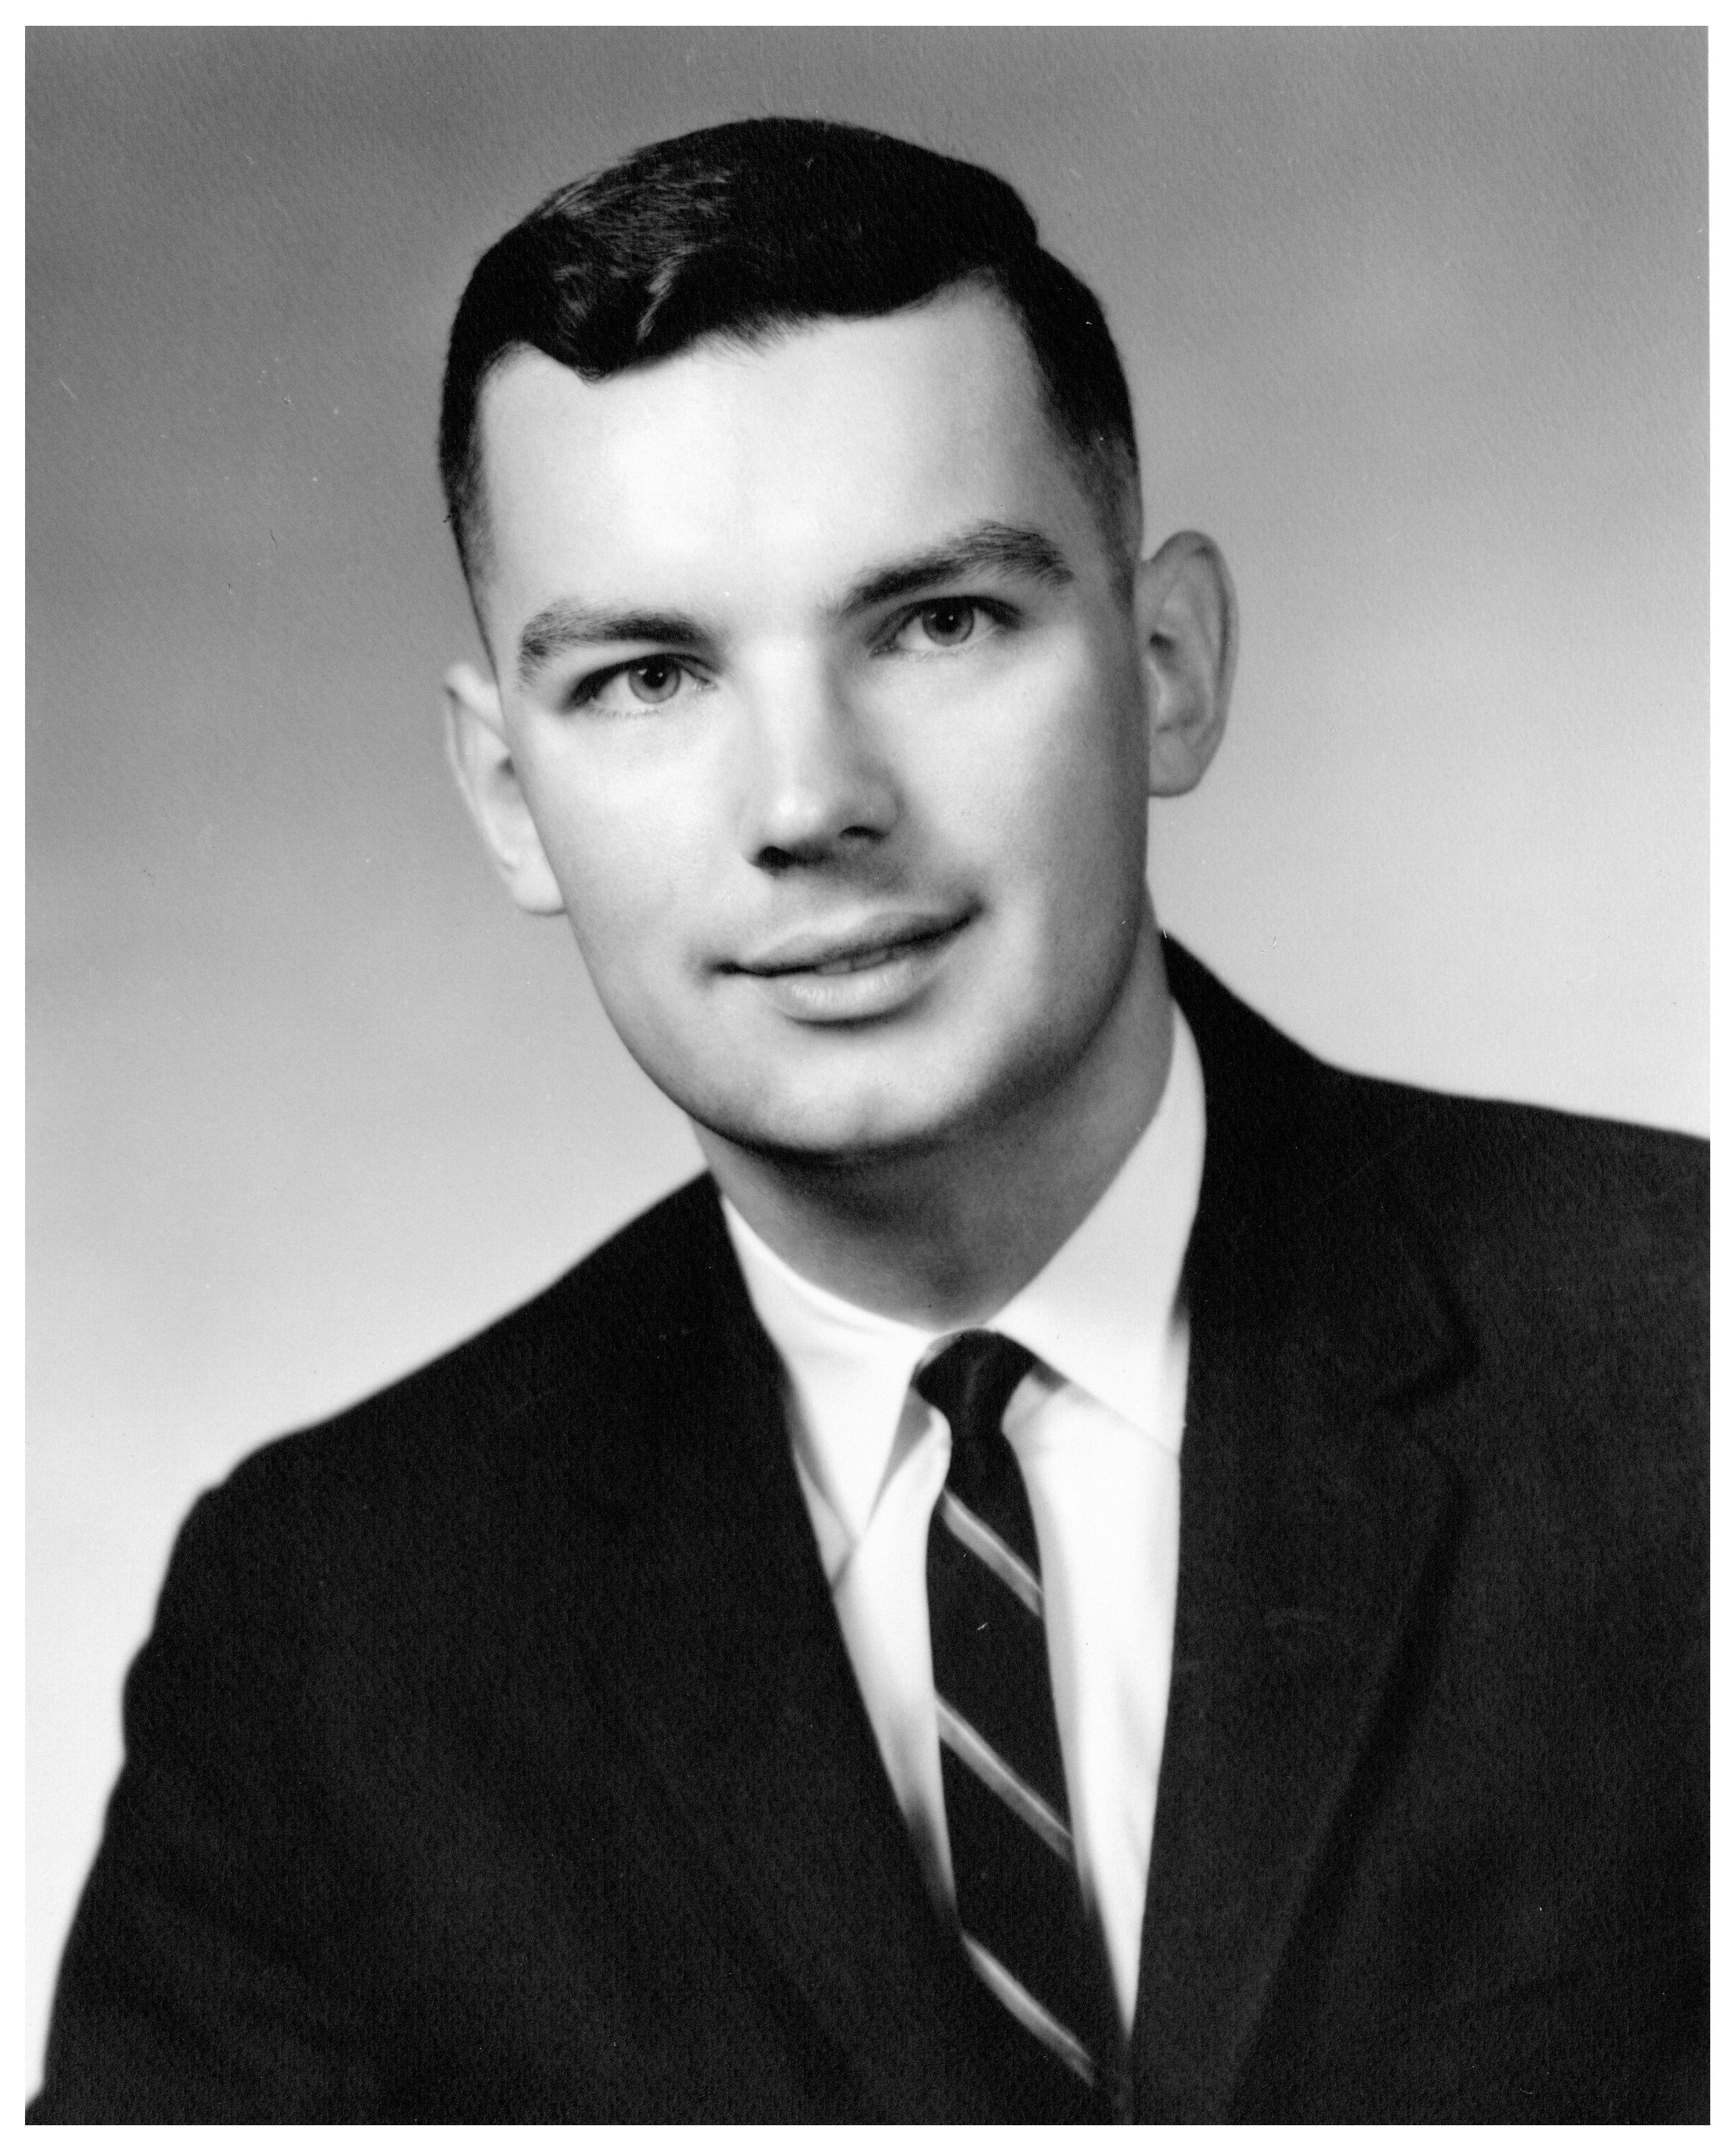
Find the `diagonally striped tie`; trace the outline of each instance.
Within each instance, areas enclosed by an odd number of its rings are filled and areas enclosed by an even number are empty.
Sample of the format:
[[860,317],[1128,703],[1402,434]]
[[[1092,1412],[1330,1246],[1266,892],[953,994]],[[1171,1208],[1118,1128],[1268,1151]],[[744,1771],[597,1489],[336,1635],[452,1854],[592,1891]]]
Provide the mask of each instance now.
[[1035,1359],[1020,1345],[988,1331],[964,1332],[914,1378],[918,1392],[947,1416],[954,1437],[948,1478],[930,1524],[927,1577],[946,1816],[960,1928],[974,1968],[1015,2017],[1086,2085],[1096,2082],[1110,2002],[1106,1961],[1082,1909],[1048,1667],[1039,1556],[1026,1490],[1000,1423],[1010,1395]]

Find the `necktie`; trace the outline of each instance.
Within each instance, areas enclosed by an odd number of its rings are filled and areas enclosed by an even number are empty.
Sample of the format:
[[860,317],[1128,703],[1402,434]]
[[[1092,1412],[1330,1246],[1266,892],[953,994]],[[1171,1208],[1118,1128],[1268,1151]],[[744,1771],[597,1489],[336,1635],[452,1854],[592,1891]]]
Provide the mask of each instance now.
[[929,1531],[928,1586],[945,1809],[959,1924],[974,1967],[1014,2016],[1086,2086],[1095,2083],[1111,2002],[1100,1940],[1089,1928],[1081,1903],[1048,1665],[1039,1553],[1020,1469],[1000,1426],[1008,1400],[1035,1358],[1020,1345],[987,1331],[964,1332],[914,1378],[917,1392],[945,1415],[952,1431],[952,1460]]

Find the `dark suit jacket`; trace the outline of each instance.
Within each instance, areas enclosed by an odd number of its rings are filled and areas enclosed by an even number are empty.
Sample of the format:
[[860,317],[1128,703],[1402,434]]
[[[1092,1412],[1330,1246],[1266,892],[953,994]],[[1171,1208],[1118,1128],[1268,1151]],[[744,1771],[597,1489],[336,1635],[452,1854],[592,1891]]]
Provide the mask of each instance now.
[[[789,1459],[775,1358],[751,1313],[709,1182],[686,1187],[478,1339],[337,1420],[256,1454],[192,1512],[126,1693],[127,1761],[65,1956],[38,2119],[995,2119],[1045,2111],[1050,2065],[978,1984],[929,1904],[855,1688]],[[1122,2113],[1151,2120],[1632,2120],[1704,2108],[1706,1981],[1706,1150],[1685,1138],[1405,1091],[1334,1072],[1283,1040],[1172,947],[1171,974],[1204,1060],[1208,1154],[1187,1273],[1193,1328],[1174,1671]]]

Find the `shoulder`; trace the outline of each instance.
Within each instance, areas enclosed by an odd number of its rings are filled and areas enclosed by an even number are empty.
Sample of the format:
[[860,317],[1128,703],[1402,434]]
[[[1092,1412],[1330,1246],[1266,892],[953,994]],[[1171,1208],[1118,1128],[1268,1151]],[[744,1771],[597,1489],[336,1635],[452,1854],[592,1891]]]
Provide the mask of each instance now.
[[1466,1498],[1467,1547],[1492,1549],[1495,1565],[1546,1601],[1557,1644],[1573,1634],[1623,1636],[1637,1664],[1655,1650],[1658,1680],[1680,1681],[1704,1617],[1709,1473],[1708,1146],[1689,1136],[1527,1106],[1433,1094],[1325,1070],[1318,1084],[1323,1111],[1341,1115],[1436,1304],[1449,1311],[1459,1353],[1455,1378],[1417,1405],[1415,1426],[1453,1471]]
[[201,1498],[183,1535],[184,1556],[210,1541],[248,1562],[261,1577],[291,1558],[376,1556],[389,1541],[395,1566],[409,1559],[430,1568],[476,1551],[509,1512],[514,1529],[583,1495],[593,1455],[631,1418],[655,1416],[655,1396],[711,1325],[728,1246],[711,1182],[699,1177],[643,1213],[530,1299],[433,1360],[317,1424],[279,1437],[245,1456],[221,1485]]
[[1618,1330],[1649,1349],[1703,1347],[1708,1317],[1709,1146],[1694,1136],[1523,1104],[1434,1093],[1316,1065],[1313,1110],[1331,1136],[1323,1146],[1349,1168],[1373,1177],[1419,1225],[1440,1267],[1472,1309],[1499,1313],[1506,1323],[1541,1324],[1559,1340],[1577,1330]]
[[1566,1516],[1582,1491],[1669,1531],[1702,1509],[1706,1470],[1709,1342],[1708,1145],[1694,1137],[1524,1104],[1450,1095],[1346,1071],[1318,1060],[1246,1008],[1182,951],[1166,952],[1206,1069],[1208,1181],[1214,1153],[1231,1244],[1247,1250],[1266,1232],[1282,1239],[1281,1273],[1344,1334],[1376,1339],[1394,1320],[1424,1324],[1441,1389],[1421,1415],[1433,1444],[1492,1497],[1523,1503],[1561,1489]]
[[1580,1456],[1607,1445],[1618,1479],[1663,1466],[1673,1475],[1703,1475],[1709,1383],[1709,1148],[1689,1136],[1524,1105],[1432,1094],[1327,1071],[1319,1082],[1324,1109],[1357,1125],[1356,1149],[1410,1227],[1410,1239],[1471,1341],[1480,1394],[1506,1420],[1509,1440],[1546,1427]]
[[265,1444],[199,1499],[177,1535],[149,1637],[128,1677],[124,1715],[131,1783],[191,1773],[215,1799],[257,1803],[260,1788],[299,1786],[357,1756],[388,1774],[438,1724],[489,1725],[507,1699],[553,1685],[580,1728],[600,1637],[607,1641],[609,1580],[655,1509],[637,1491],[673,1417],[664,1404],[676,1369],[708,1353],[717,1296],[716,1248],[728,1246],[711,1183],[699,1180],[660,1203],[539,1293],[453,1349],[328,1420]]
[[1642,1292],[1659,1280],[1659,1264],[1673,1272],[1705,1268],[1709,1226],[1709,1146],[1695,1136],[1526,1104],[1438,1093],[1359,1076],[1314,1062],[1313,1110],[1333,1138],[1332,1148],[1399,1187],[1437,1233],[1466,1253],[1493,1258],[1502,1247],[1577,1257],[1586,1281],[1602,1277]]
[[1697,1279],[1703,1303],[1709,1239],[1709,1146],[1700,1137],[1526,1104],[1445,1093],[1351,1072],[1321,1060],[1243,1005],[1184,950],[1168,944],[1166,952],[1182,1008],[1199,1035],[1207,1075],[1208,1130],[1229,1145],[1252,1143],[1309,1206],[1350,1211],[1369,1203],[1409,1210],[1453,1267],[1467,1273],[1519,1263],[1573,1275],[1583,1288],[1644,1297],[1674,1292]]

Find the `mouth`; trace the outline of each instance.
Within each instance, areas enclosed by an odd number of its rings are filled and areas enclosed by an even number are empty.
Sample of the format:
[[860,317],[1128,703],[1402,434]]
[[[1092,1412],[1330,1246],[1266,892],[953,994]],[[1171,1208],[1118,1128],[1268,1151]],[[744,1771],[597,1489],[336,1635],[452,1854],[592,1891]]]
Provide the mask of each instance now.
[[782,1013],[803,1023],[853,1022],[887,1015],[908,1005],[926,986],[974,914],[968,910],[942,914],[906,913],[883,915],[850,929],[794,933],[744,961],[723,964],[722,970],[755,983]]
[[878,919],[853,931],[843,933],[803,933],[790,936],[754,959],[722,967],[755,977],[777,978],[804,974],[823,977],[842,975],[879,965],[949,939],[962,929],[968,914],[904,916]]

